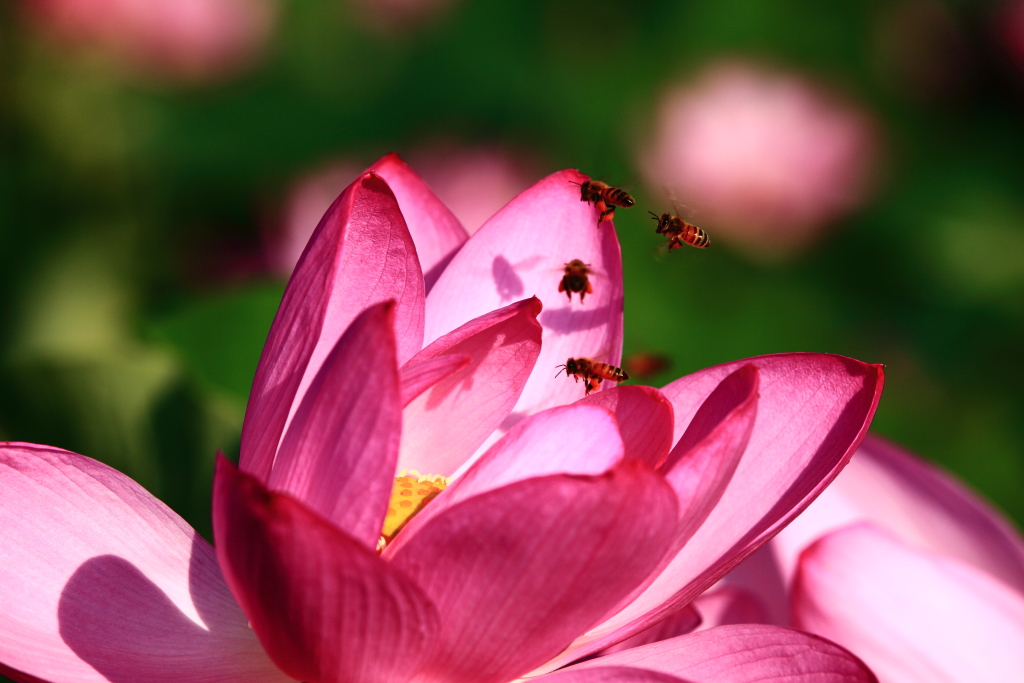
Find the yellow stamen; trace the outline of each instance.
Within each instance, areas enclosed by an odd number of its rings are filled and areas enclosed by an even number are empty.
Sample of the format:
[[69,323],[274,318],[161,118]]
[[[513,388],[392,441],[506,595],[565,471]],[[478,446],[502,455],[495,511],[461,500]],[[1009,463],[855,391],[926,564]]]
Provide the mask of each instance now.
[[451,480],[440,475],[422,475],[414,470],[402,470],[396,477],[380,539],[377,545],[378,552],[382,551],[415,514],[447,487]]

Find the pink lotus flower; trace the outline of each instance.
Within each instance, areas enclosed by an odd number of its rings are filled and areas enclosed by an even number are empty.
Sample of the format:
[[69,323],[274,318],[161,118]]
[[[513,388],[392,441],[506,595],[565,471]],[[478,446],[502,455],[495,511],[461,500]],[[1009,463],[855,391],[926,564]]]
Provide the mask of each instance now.
[[834,102],[813,85],[795,76],[771,74],[745,64],[727,63],[711,67],[693,85],[667,91],[660,106],[653,141],[641,154],[640,163],[651,186],[668,189],[673,196],[699,210],[693,222],[755,255],[770,256],[790,253],[805,247],[831,223],[864,201],[876,145],[872,126],[867,116],[854,108]]
[[69,45],[97,48],[115,57],[129,70],[176,79],[199,80],[236,72],[249,64],[269,38],[276,18],[276,8],[272,0],[25,0],[31,15],[65,47]]
[[[882,388],[881,368],[833,355],[785,354],[729,363],[678,380],[662,389],[624,385],[583,397],[583,386],[553,375],[556,364],[584,352],[617,364],[621,349],[623,295],[619,245],[611,224],[595,230],[596,209],[579,201],[580,172],[556,172],[516,197],[469,240],[452,215],[400,158],[385,156],[344,191],[324,216],[289,282],[257,371],[243,428],[239,468],[220,457],[214,484],[215,550],[173,513],[122,474],[87,458],[49,447],[9,443],[0,450],[0,663],[23,679],[57,681],[454,681],[499,682],[549,672],[639,633],[678,611],[784,526],[837,475],[865,433]],[[874,678],[853,656],[819,638],[772,626],[723,627],[629,650],[550,675],[559,681],[870,681]],[[581,257],[601,275],[583,307],[557,293],[561,263]],[[433,476],[399,475],[413,469]]]
[[876,437],[868,437],[833,485],[736,576],[775,608],[774,622],[787,622],[840,643],[862,658],[885,683],[1016,681],[1024,669],[1024,543],[1009,524],[958,482],[926,462]]

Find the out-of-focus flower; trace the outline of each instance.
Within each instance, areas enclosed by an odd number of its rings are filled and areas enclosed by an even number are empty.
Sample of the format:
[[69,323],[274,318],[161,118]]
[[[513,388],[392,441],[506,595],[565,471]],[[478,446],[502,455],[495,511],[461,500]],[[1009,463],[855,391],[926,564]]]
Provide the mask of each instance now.
[[353,162],[336,161],[301,176],[292,182],[288,190],[281,216],[273,221],[264,234],[264,249],[268,265],[273,272],[285,277],[290,276],[319,221],[334,200],[360,173],[360,167]]
[[[497,147],[460,147],[444,144],[432,144],[419,149],[412,157],[422,178],[470,235],[476,232],[485,221],[529,185],[528,163],[516,155]],[[359,167],[353,162],[337,161],[301,177],[293,183],[288,195],[282,219],[266,235],[266,252],[272,270],[285,276],[290,275],[320,218],[338,195],[359,173]]]
[[813,84],[795,76],[767,72],[738,62],[713,66],[689,86],[672,89],[664,95],[658,111],[655,134],[640,161],[649,183],[700,210],[696,221],[700,226],[756,255],[766,257],[794,252],[809,244],[830,223],[858,206],[866,197],[876,145],[874,128],[868,116],[854,107],[834,101]]
[[[0,449],[0,661],[7,670],[48,681],[137,680],[214,681],[470,681],[495,683],[554,670],[638,634],[677,612],[777,532],[839,472],[863,437],[882,390],[882,369],[833,355],[787,354],[743,360],[698,372],[663,387],[622,386],[583,396],[583,387],[551,372],[564,358],[584,352],[620,363],[623,295],[619,244],[612,224],[596,229],[596,209],[577,198],[584,174],[564,170],[538,182],[496,214],[470,240],[446,207],[397,156],[388,155],[355,180],[327,210],[291,277],[257,370],[243,427],[239,468],[220,458],[214,484],[215,550],[157,500],[119,473],[84,457],[47,447],[10,443]],[[717,628],[626,651],[550,675],[561,681],[761,680],[831,683],[874,680],[860,662],[832,643],[772,625]],[[608,276],[581,308],[556,291],[560,266],[576,256]]]
[[1020,69],[1024,70],[1024,0],[1013,0],[1004,5],[998,15],[995,29],[1003,44],[1017,64]]
[[[869,436],[831,487],[733,578],[761,597],[775,612],[772,621],[785,622],[836,641],[862,658],[885,683],[930,683],[938,680],[958,683],[1017,680],[1024,669],[1024,541],[1000,515],[939,469],[878,438]],[[777,609],[791,607],[788,614]]]
[[62,45],[97,49],[113,56],[127,69],[149,75],[185,80],[201,80],[237,72],[249,65],[269,39],[276,19],[276,5],[273,0],[25,0],[30,15]]
[[497,146],[461,147],[439,143],[421,149],[411,156],[411,161],[428,184],[452,211],[471,235],[477,231],[487,219],[530,185],[530,178],[534,176],[529,162],[519,155]]

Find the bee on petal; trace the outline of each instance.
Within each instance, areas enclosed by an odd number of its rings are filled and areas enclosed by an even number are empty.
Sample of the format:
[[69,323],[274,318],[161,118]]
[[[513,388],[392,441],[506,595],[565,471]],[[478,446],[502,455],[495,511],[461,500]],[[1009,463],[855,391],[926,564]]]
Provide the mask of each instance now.
[[656,233],[666,235],[669,239],[667,246],[670,251],[675,248],[681,248],[683,243],[702,249],[710,245],[709,235],[703,230],[689,223],[678,216],[667,213],[663,213],[660,217],[656,214],[649,212],[654,219],[658,221]]
[[602,182],[594,180],[589,180],[581,183],[581,201],[592,203],[600,212],[597,227],[604,221],[613,219],[616,206],[625,208],[632,207],[636,201],[624,190],[610,186]]
[[561,370],[556,375],[560,374],[563,369],[567,376],[573,376],[575,381],[584,380],[586,390],[584,395],[588,395],[593,391],[599,389],[603,380],[619,382],[629,380],[629,375],[620,368],[607,363],[592,360],[584,357],[578,358],[569,358],[564,365],[558,366]]
[[564,273],[558,287],[558,292],[565,292],[571,302],[573,292],[580,294],[580,302],[583,303],[585,295],[593,292],[593,288],[588,276],[590,273],[590,266],[577,258],[565,264]]

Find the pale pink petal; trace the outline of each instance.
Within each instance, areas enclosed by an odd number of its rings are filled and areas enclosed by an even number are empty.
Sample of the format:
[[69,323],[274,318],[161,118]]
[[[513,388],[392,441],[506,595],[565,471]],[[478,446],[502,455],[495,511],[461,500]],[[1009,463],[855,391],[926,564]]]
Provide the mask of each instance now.
[[390,299],[396,300],[395,325],[399,363],[403,363],[417,353],[422,345],[424,287],[415,247],[392,191],[379,176],[367,172],[351,184],[334,202],[318,226],[291,277],[262,353],[250,397],[242,432],[240,469],[267,482],[284,428],[325,359],[355,317],[371,305]]
[[400,368],[401,392],[401,404],[406,407],[410,402],[439,381],[468,366],[472,361],[472,357],[467,354],[452,354],[419,360],[415,357]]
[[541,305],[537,298],[531,298],[483,315],[435,341],[414,358],[413,362],[450,354],[467,355],[472,359],[468,366],[440,381],[406,406],[402,414],[402,434],[399,469],[409,468],[431,474],[452,475],[506,418],[519,397],[541,350],[541,328],[537,321]]
[[422,588],[442,613],[439,647],[423,672],[425,679],[466,680],[487,683],[508,681],[536,667],[563,649],[573,638],[597,620],[653,569],[670,540],[676,517],[674,496],[661,479],[641,462],[629,461],[598,477],[557,475],[526,480],[473,497],[433,518],[393,555],[393,564]]
[[602,667],[629,667],[661,672],[698,683],[877,683],[875,676],[854,656],[839,646],[814,635],[775,626],[745,624],[719,627],[627,650],[574,665],[568,671]]
[[[583,385],[563,376],[556,379],[557,366],[570,357],[585,357],[619,366],[621,357],[623,297],[621,255],[613,225],[607,222],[597,228],[597,209],[581,201],[579,184],[589,179],[575,170],[566,170],[550,175],[516,197],[475,233],[447,267],[428,297],[425,339],[429,342],[470,320],[523,297],[537,296],[545,307],[539,319],[543,328],[543,346],[537,365],[505,427],[544,408],[567,404],[584,396]],[[567,262],[578,258],[591,266],[593,291],[582,305],[577,298],[570,302],[558,289]]]
[[765,608],[754,594],[737,587],[725,585],[704,593],[691,603],[700,618],[699,630],[705,630],[719,626],[737,624],[768,624]]
[[625,458],[640,460],[655,468],[660,467],[667,457],[672,444],[673,412],[671,403],[656,389],[645,386],[633,385],[616,387],[594,393],[580,400],[576,404],[599,405],[606,407],[615,414],[625,448]]
[[0,443],[0,659],[7,667],[53,683],[140,680],[162,682],[287,681],[264,654],[222,578],[213,548],[177,515],[126,476],[98,462],[58,449],[28,444]]
[[870,520],[916,548],[945,554],[975,565],[1024,593],[1024,542],[1004,517],[958,482],[938,468],[875,436],[869,435],[854,455],[849,465],[809,508],[789,525],[772,543],[775,556],[781,564],[782,575],[787,584],[793,573],[799,553],[813,541],[831,531],[858,521]]
[[369,169],[385,179],[397,198],[418,253],[427,292],[431,289],[444,269],[467,239],[469,235],[457,218],[418,175],[395,153],[390,153],[379,160]]
[[802,554],[793,589],[793,616],[797,625],[838,642],[862,658],[887,683],[975,683],[979,681],[1017,681],[1024,670],[1024,596],[977,568],[955,559],[914,549],[868,522],[831,533],[811,546]]
[[243,607],[260,642],[277,665],[295,679],[324,683],[346,683],[406,681],[419,670],[431,649],[438,627],[438,613],[422,591],[397,573],[375,553],[290,497],[268,491],[256,479],[239,472],[228,460],[218,458],[214,489],[214,527],[218,556],[231,589]]
[[620,667],[597,667],[586,669],[572,669],[559,671],[540,678],[544,683],[690,683],[679,678],[655,671],[634,668]]
[[388,557],[430,520],[450,507],[475,496],[522,480],[554,474],[597,475],[607,472],[623,459],[624,449],[617,422],[608,409],[598,406],[575,404],[543,411],[520,422],[463,473],[440,495],[412,519],[384,555]]
[[372,306],[357,317],[325,360],[317,376],[308,389],[283,439],[267,486],[274,491],[286,493],[370,548],[374,548],[383,525],[393,485],[402,426],[402,410],[393,326],[395,302],[389,301]]
[[759,369],[760,393],[755,422],[746,450],[718,503],[690,540],[647,590],[626,608],[578,641],[569,652],[576,657],[601,649],[651,625],[650,619],[689,602],[767,541],[810,503],[844,466],[863,437],[876,408],[882,385],[882,368],[846,358],[821,354],[778,354],[724,364],[683,378],[662,389],[674,404],[677,433],[684,433],[707,396],[727,377],[750,363]]

